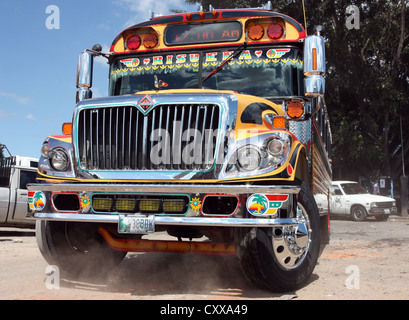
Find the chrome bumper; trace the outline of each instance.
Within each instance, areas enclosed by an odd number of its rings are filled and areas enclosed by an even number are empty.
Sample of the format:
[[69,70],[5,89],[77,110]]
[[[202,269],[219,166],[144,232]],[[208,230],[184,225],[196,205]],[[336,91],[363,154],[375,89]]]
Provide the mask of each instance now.
[[258,193],[267,194],[271,193],[284,194],[298,194],[300,190],[300,186],[278,185],[280,186],[274,185],[265,186],[259,185],[222,185],[178,184],[149,184],[145,185],[113,184],[32,184],[28,186],[28,190],[33,191],[54,192],[58,191],[71,192],[118,192],[125,193],[129,192],[136,193],[144,193],[148,192],[153,193],[201,193],[224,194],[251,194]]
[[[118,193],[177,193],[222,195],[261,194],[298,194],[300,190],[300,186],[282,185],[258,186],[250,185],[210,185],[170,184],[162,185],[158,184],[140,185],[120,184],[122,185],[104,184],[33,184],[28,186],[28,191],[55,192],[62,192],[89,193],[97,192]],[[155,216],[155,225],[203,226],[234,227],[262,227],[283,226],[298,225],[298,219],[288,218],[284,219],[278,218],[259,218],[255,217],[249,218],[223,217],[185,216]],[[28,213],[27,217],[31,219],[61,221],[89,222],[100,223],[118,223],[120,217],[116,214],[74,213],[46,212],[41,212],[37,211]]]
[[[155,225],[167,225],[190,226],[237,227],[262,227],[285,226],[291,226],[298,225],[298,220],[294,218],[282,219],[267,219],[257,218],[253,219],[239,218],[227,218],[205,217],[171,217],[155,216]],[[106,216],[108,215],[86,214],[59,214],[36,213],[32,218],[42,220],[65,221],[86,222],[109,223],[118,223],[118,216],[114,215]]]

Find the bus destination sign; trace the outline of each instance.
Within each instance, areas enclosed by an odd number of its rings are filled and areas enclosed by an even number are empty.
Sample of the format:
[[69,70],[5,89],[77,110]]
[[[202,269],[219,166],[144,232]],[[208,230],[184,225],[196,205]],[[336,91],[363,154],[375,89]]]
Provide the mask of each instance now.
[[166,28],[165,35],[165,43],[168,45],[174,45],[195,44],[204,43],[227,42],[238,41],[242,35],[242,27],[240,22],[234,21],[229,22],[205,24],[170,25]]

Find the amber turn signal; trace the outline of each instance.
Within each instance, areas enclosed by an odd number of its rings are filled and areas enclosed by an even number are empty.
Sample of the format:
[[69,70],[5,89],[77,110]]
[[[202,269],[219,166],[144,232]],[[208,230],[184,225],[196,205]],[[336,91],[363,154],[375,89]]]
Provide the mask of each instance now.
[[276,129],[285,129],[286,125],[285,117],[283,116],[275,116],[273,119],[273,127]]
[[62,130],[63,134],[72,134],[72,123],[64,123],[62,127]]
[[264,33],[264,30],[262,26],[260,25],[252,25],[248,30],[248,36],[253,40],[259,40],[263,37]]
[[291,102],[287,107],[287,114],[290,118],[295,119],[300,118],[304,113],[304,107],[302,103],[298,102]]
[[144,46],[149,49],[156,47],[156,46],[158,43],[158,38],[156,34],[152,33],[146,35],[143,41]]

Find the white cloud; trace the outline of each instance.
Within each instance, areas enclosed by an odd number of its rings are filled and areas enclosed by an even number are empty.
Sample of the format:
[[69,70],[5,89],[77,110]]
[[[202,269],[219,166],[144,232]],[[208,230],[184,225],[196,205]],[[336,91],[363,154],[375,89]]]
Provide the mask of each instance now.
[[18,115],[15,113],[6,112],[2,110],[0,110],[0,118],[13,117]]
[[26,119],[31,120],[35,120],[33,121],[37,120],[36,117],[32,114],[27,114],[26,117]]
[[0,92],[0,96],[1,96],[5,97],[10,98],[18,102],[19,104],[27,106],[31,104],[30,99],[26,97],[21,96],[11,92]]
[[116,0],[113,2],[120,6],[126,10],[130,12],[130,18],[125,22],[124,27],[125,28],[129,27],[143,21],[150,19],[150,10],[157,14],[166,15],[173,14],[169,11],[172,9],[181,10],[191,10],[197,6],[187,5],[184,0],[146,0],[142,1],[138,0]]

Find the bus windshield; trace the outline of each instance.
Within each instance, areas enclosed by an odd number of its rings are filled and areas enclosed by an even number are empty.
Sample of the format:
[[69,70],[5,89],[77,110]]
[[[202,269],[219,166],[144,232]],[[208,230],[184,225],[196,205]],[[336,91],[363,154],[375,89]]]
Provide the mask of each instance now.
[[225,64],[221,70],[210,77],[205,82],[201,81],[210,73],[233,54],[234,50],[222,49],[207,51],[179,52],[163,54],[139,55],[135,57],[123,57],[113,61],[110,72],[110,95],[117,95],[132,94],[145,90],[155,90],[155,75],[164,85],[164,89],[175,89],[198,88],[222,90],[230,90],[267,98],[272,97],[303,96],[303,69],[301,51],[296,47],[271,48],[258,48],[246,49],[234,59]]

